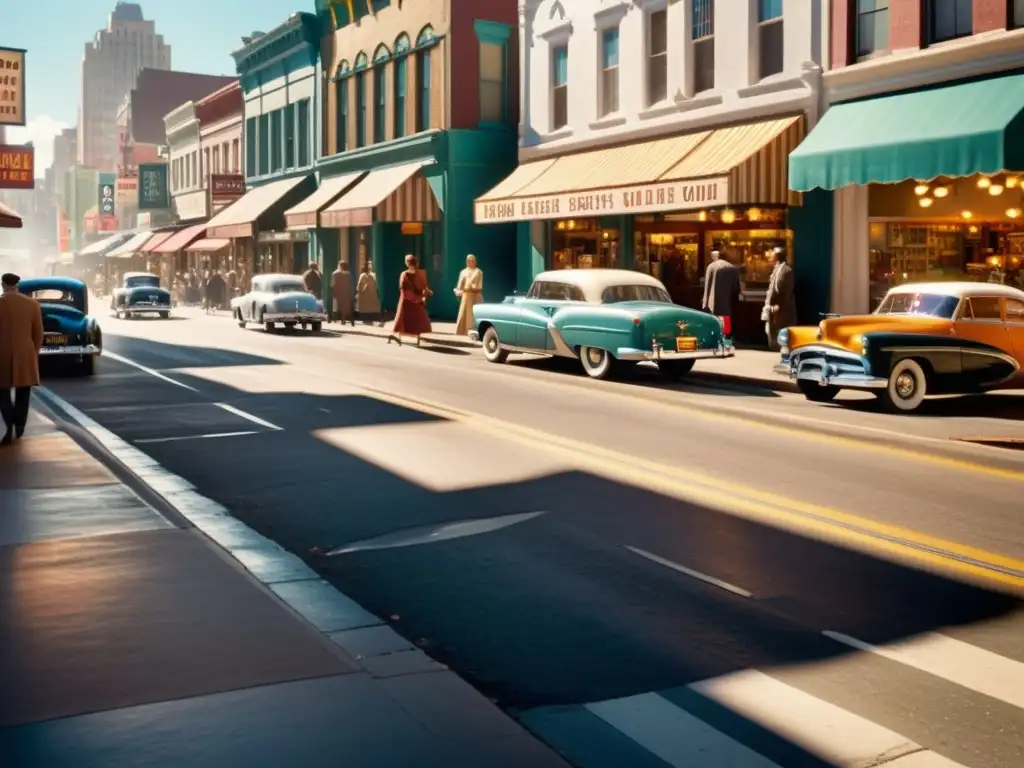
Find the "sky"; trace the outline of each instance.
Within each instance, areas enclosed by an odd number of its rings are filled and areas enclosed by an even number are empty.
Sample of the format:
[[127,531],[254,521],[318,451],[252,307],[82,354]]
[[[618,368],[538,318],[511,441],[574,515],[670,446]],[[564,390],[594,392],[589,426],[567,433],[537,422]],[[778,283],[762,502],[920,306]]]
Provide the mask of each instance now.
[[[8,143],[34,142],[36,149],[36,175],[41,178],[52,161],[53,137],[64,128],[74,125],[78,107],[81,65],[85,43],[91,40],[99,29],[105,28],[117,0],[81,0],[56,5],[22,0],[0,0],[5,7],[3,23],[0,27],[0,46],[26,49],[27,108],[28,126],[8,129]],[[226,0],[139,0],[145,19],[155,21],[156,30],[172,48],[171,66],[174,70],[216,75],[235,75],[231,52],[241,47],[241,38],[255,31],[267,31],[298,11],[315,13],[314,0],[299,4],[292,0],[247,0],[243,3]]]

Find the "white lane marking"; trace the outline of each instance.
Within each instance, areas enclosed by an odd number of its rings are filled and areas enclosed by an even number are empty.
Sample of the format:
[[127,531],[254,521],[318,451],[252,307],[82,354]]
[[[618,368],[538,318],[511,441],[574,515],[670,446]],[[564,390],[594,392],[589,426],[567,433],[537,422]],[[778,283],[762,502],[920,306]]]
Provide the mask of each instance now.
[[835,631],[823,631],[826,637],[858,650],[875,654],[912,668],[922,671],[1024,710],[1024,664],[952,638],[935,633],[930,633],[882,646],[876,646]]
[[196,435],[180,436],[157,438],[145,438],[132,441],[136,444],[148,444],[172,442],[185,441],[203,439],[211,439],[251,435],[260,434],[256,431],[238,431],[234,432],[212,433]]
[[104,350],[102,355],[123,364],[130,366],[171,384],[193,392],[200,392],[196,388],[173,379],[160,372],[140,364],[123,356]]
[[655,693],[646,693],[628,697],[585,705],[586,709],[671,766],[678,768],[692,768],[696,766],[728,766],[732,768],[777,768],[776,764],[707,724]]
[[283,431],[283,428],[269,422],[239,409],[226,403],[214,403],[213,405],[233,414],[272,431]]
[[930,759],[922,763],[932,768],[953,768],[960,765],[937,754],[928,752],[902,735],[826,701],[822,700],[755,670],[745,670],[687,686],[692,690],[822,759],[825,763],[841,768],[854,768],[894,761],[911,754],[928,754]]
[[749,598],[754,597],[752,593],[740,587],[714,577],[692,569],[636,547],[624,545],[626,549],[640,556],[693,578],[743,597]]

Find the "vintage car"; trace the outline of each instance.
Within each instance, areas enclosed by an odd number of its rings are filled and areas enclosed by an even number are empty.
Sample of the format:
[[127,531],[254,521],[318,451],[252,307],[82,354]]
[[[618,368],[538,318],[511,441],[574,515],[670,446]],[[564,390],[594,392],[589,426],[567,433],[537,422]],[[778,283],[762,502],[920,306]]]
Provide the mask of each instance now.
[[502,364],[511,352],[577,358],[591,378],[604,379],[631,365],[645,360],[655,363],[666,378],[677,379],[690,371],[697,359],[731,357],[736,353],[718,317],[674,304],[661,281],[636,271],[619,269],[554,270],[538,274],[526,295],[509,296],[500,304],[478,304],[474,309],[474,327],[470,336],[481,341],[486,360]]
[[831,402],[842,389],[873,391],[887,409],[899,412],[915,411],[927,395],[975,393],[1004,387],[1023,386],[1021,370],[1024,359],[1024,291],[998,284],[966,283],[907,284],[890,290],[873,314],[856,316],[829,316],[817,326],[784,328],[777,338],[783,354],[775,372],[793,379],[809,401]]
[[111,309],[118,318],[132,318],[141,315],[155,315],[165,319],[170,316],[171,304],[171,295],[169,291],[160,287],[160,278],[152,273],[130,272],[124,275],[122,286],[114,291],[111,298]]
[[292,329],[298,325],[304,329],[308,326],[314,332],[319,332],[327,318],[322,301],[308,292],[301,276],[287,274],[264,274],[253,277],[250,292],[231,300],[231,310],[240,327],[245,328],[249,322],[261,324],[269,332],[273,332],[278,323]]
[[74,365],[81,374],[90,375],[94,373],[95,359],[102,353],[102,335],[97,321],[88,314],[88,288],[81,280],[64,277],[23,278],[18,285],[18,291],[37,300],[40,304],[43,323],[44,341],[39,357],[58,359]]

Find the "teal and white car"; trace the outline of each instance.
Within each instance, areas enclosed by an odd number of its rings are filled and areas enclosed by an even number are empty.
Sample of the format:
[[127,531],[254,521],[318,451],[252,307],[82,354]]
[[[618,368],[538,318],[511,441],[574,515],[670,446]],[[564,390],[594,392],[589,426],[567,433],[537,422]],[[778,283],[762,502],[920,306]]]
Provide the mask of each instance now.
[[554,270],[538,274],[527,294],[507,297],[501,304],[476,304],[471,337],[482,342],[484,356],[489,362],[504,363],[511,353],[579,358],[585,372],[594,379],[605,379],[638,362],[653,361],[667,378],[677,379],[689,372],[697,360],[734,357],[735,351],[718,317],[674,304],[663,284],[651,276],[625,269]]

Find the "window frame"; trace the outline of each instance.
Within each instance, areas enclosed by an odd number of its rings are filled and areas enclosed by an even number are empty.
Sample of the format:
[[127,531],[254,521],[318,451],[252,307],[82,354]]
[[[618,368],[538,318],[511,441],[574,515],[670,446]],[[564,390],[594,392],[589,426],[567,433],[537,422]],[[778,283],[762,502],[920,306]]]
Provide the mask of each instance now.
[[286,105],[283,111],[282,120],[283,158],[283,165],[286,170],[297,167],[297,137],[296,133],[297,113],[296,103],[293,102]]
[[[507,88],[507,75],[508,59],[507,44],[503,42],[497,42],[490,40],[478,40],[478,103],[481,109],[479,124],[486,125],[497,125],[502,126],[508,121]],[[483,62],[485,46],[491,46],[500,49],[501,67],[501,74],[497,80],[485,78]],[[499,102],[500,112],[496,120],[482,114],[482,108],[484,101],[483,91],[486,85],[496,86],[499,93]]]
[[393,97],[394,108],[392,129],[395,138],[400,138],[406,135],[406,111],[407,73],[408,67],[407,56],[403,54],[395,58],[392,76],[394,99]]
[[[869,59],[875,56],[884,55],[891,52],[891,47],[889,34],[890,0],[877,0],[877,2],[885,2],[885,8],[874,8],[868,11],[862,11],[859,6],[860,0],[854,0],[851,6],[854,59],[858,61]],[[882,27],[886,30],[884,47],[875,46],[870,50],[862,50],[862,28],[861,21],[867,17],[874,18],[881,14],[885,14],[885,22]]]
[[[714,0],[691,0],[691,44],[693,48],[693,83],[694,93],[706,93],[714,90],[716,81],[715,74],[715,15],[716,9]],[[700,56],[702,51],[710,50],[710,67],[700,67]],[[708,18],[698,21],[702,5],[708,12]],[[710,71],[710,80],[706,82],[701,73]]]
[[[784,24],[784,0],[758,0],[758,75],[761,80],[781,74],[785,71]],[[765,50],[764,39],[767,31],[777,25],[780,27],[783,37],[779,47],[779,65],[776,71],[767,72],[765,64]]]
[[430,102],[432,94],[430,85],[433,48],[424,48],[416,52],[417,59],[416,78],[416,132],[430,131],[431,115],[431,106]]
[[[973,35],[973,0],[925,0],[923,21],[926,44],[930,46],[950,42],[954,40],[962,39]],[[941,2],[948,2],[953,3],[954,27],[958,16],[956,3],[967,3],[970,11],[970,25],[966,32],[956,30],[952,36],[937,38],[935,29],[936,25],[936,5]]]
[[[551,47],[549,79],[550,117],[549,123],[551,133],[568,127],[568,74],[569,52],[568,43],[564,42]],[[564,82],[558,84],[558,56],[564,53],[565,77]],[[559,124],[558,119],[558,104],[559,96],[563,97],[565,106],[564,113],[564,120]]]
[[[621,108],[620,90],[621,38],[621,30],[619,24],[615,24],[602,29],[599,41],[599,82],[600,86],[599,95],[599,114],[602,119],[618,114]],[[607,53],[609,45],[609,38],[612,34],[614,36],[615,48],[615,64],[609,66]],[[610,82],[614,82],[614,104],[609,103],[608,93]]]
[[308,97],[296,102],[296,167],[302,168],[311,166],[313,162],[311,147],[311,137],[310,132],[312,103]]
[[1008,10],[1008,28],[1017,29],[1024,28],[1024,0],[1011,0]]
[[354,75],[355,80],[356,118],[356,125],[355,148],[361,148],[367,146],[366,135],[366,111],[367,107],[366,100],[366,70],[361,70]]
[[381,143],[387,140],[387,62],[375,64],[373,68],[373,114],[374,118],[373,129],[373,144]]
[[[645,51],[644,66],[645,88],[645,104],[648,109],[669,100],[668,75],[668,27],[667,8],[656,8],[645,14],[644,25],[644,37]],[[653,53],[654,18],[660,14],[664,21],[665,39],[664,50],[657,53]],[[655,62],[663,71],[664,94],[655,99],[653,74]]]
[[336,83],[335,91],[337,103],[335,133],[336,153],[341,153],[347,151],[349,138],[348,134],[349,102],[349,80],[348,76],[340,78]]

